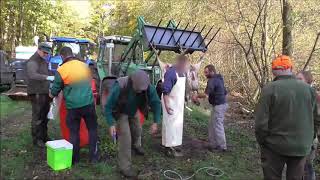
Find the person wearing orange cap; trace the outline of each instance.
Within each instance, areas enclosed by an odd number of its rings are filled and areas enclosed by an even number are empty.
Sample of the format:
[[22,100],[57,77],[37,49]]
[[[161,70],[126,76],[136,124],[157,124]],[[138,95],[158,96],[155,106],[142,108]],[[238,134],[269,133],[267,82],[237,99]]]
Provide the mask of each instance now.
[[293,64],[291,60],[288,56],[281,55],[272,61],[272,71],[275,77],[274,81],[266,85],[262,90],[260,98],[255,111],[255,130],[256,138],[260,146],[261,152],[261,161],[264,175],[264,179],[281,180],[284,165],[287,164],[287,168],[286,175],[288,180],[294,180],[303,179],[306,157],[310,152],[314,137],[314,131],[319,128],[320,118],[317,113],[316,94],[314,90],[307,84],[296,79],[292,72]]

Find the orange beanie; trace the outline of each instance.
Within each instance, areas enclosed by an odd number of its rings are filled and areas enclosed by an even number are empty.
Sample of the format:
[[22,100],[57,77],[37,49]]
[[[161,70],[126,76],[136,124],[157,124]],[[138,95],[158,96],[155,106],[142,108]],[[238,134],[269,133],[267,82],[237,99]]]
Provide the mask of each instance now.
[[292,62],[289,56],[284,55],[280,55],[272,61],[272,69],[275,70],[286,70],[292,68],[293,66]]

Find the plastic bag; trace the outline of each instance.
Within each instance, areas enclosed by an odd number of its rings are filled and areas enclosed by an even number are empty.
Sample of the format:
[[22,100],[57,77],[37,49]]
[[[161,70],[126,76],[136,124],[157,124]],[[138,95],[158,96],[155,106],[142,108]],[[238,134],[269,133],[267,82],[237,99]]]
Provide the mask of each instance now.
[[52,102],[51,104],[50,102],[50,109],[47,115],[47,118],[50,120],[54,120],[55,118],[56,116],[57,118],[57,101],[56,103],[57,99],[55,97]]

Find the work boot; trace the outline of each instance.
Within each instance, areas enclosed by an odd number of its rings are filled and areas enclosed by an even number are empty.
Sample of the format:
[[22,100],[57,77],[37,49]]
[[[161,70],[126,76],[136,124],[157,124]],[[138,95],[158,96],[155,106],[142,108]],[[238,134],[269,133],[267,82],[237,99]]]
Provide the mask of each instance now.
[[134,152],[138,155],[143,156],[145,155],[145,152],[141,146],[137,147],[133,147]]
[[128,178],[138,177],[136,176],[138,176],[138,172],[136,172],[133,168],[129,168],[125,170],[121,170],[120,173],[124,176]]
[[222,153],[231,152],[231,150],[226,148],[215,147],[209,146],[208,149],[210,152]]
[[166,151],[166,155],[169,157],[183,157],[183,154],[180,150],[180,152],[175,149],[176,148],[168,147]]

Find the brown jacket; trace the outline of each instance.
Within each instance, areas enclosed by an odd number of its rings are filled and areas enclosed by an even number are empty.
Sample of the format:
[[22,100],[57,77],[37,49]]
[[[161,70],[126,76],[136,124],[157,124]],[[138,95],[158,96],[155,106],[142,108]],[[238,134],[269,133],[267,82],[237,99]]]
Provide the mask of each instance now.
[[49,75],[48,64],[44,59],[40,57],[38,53],[37,52],[32,56],[31,56],[27,63],[27,69],[28,83],[27,92],[29,95],[36,94],[48,94],[49,92],[49,81],[46,80],[47,76]]

